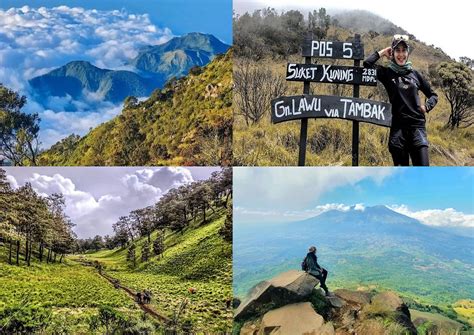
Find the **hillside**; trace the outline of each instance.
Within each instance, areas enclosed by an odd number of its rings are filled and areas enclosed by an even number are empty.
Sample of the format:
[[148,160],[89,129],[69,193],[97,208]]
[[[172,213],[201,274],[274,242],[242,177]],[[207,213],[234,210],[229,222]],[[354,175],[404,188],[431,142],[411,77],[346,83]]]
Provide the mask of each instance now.
[[[136,304],[131,296],[124,290],[115,289],[113,285],[100,274],[119,279],[121,285],[134,291],[150,290],[152,294],[151,308],[173,320],[177,320],[179,326],[185,325],[197,331],[225,331],[232,327],[232,311],[226,307],[226,302],[232,295],[232,244],[224,241],[218,232],[225,222],[225,209],[217,209],[214,214],[209,213],[207,222],[203,224],[202,220],[197,220],[186,228],[181,233],[166,231],[165,243],[165,252],[160,256],[155,256],[133,268],[126,260],[127,248],[100,251],[83,255],[70,255],[61,263],[32,262],[31,266],[26,266],[21,255],[20,266],[7,264],[8,252],[6,245],[0,242],[0,326],[18,330],[20,324],[26,332],[33,333],[40,330],[46,333],[90,333],[93,326],[93,318],[104,309],[111,308],[125,318],[123,327],[141,327],[142,331],[153,329],[163,330],[164,324],[140,311],[141,305]],[[141,248],[147,237],[135,240],[137,248],[137,259],[141,257]],[[101,272],[86,264],[91,261],[98,261],[103,265]],[[186,302],[184,309],[177,315],[182,302]],[[189,288],[194,288],[195,293],[191,294]],[[156,238],[156,231],[151,237]],[[119,316],[115,315],[115,323]]]
[[219,165],[228,165],[231,159],[232,105],[232,51],[228,51],[225,55],[219,56],[203,68],[194,68],[188,76],[168,82],[163,89],[156,89],[147,100],[140,102],[128,99],[121,114],[113,119],[95,128],[79,140],[74,134],[53,146],[48,150],[42,153],[39,160],[41,165]]
[[115,71],[103,69],[94,66],[88,62],[82,61],[75,61],[67,64],[44,75],[33,78],[30,82],[31,86],[42,96],[46,99],[51,96],[64,96],[69,95],[76,99],[81,98],[84,89],[91,93],[93,93],[100,99],[116,103],[121,102],[128,96],[132,95],[140,97],[149,95],[160,83],[156,80],[143,78],[131,71]]
[[[236,50],[241,50],[235,59],[234,73],[245,70],[244,64],[255,70],[258,76],[269,75],[269,83],[265,90],[278,92],[279,96],[300,95],[303,91],[303,83],[285,82],[286,64],[290,62],[300,63],[304,61],[299,52],[303,33],[293,36],[289,34],[285,36],[276,32],[270,18],[253,19],[242,16],[234,21],[234,42]],[[234,97],[235,113],[234,126],[234,165],[255,166],[297,166],[300,128],[300,121],[294,121],[273,125],[270,121],[270,99],[277,95],[265,97],[260,94],[264,110],[258,121],[247,123],[242,113],[242,97],[236,89]],[[473,142],[474,134],[473,127],[451,130],[445,127],[450,113],[450,106],[440,88],[434,87],[439,97],[438,105],[427,115],[427,129],[430,146],[430,165],[452,165],[457,166],[472,165],[474,160]],[[308,123],[306,165],[351,165],[352,122],[343,120],[311,119]],[[349,15],[349,19],[329,25],[325,39],[335,41],[346,41],[354,37],[355,31],[360,32],[366,57],[373,52],[389,46],[393,35],[383,33],[388,26],[390,32],[396,26],[379,17],[379,21],[372,18],[369,27],[361,27],[360,23],[367,14],[354,11]],[[360,123],[359,165],[372,166],[389,166],[393,164],[388,148],[388,129],[364,123]],[[432,71],[440,62],[452,60],[440,48],[415,40],[411,40],[412,52],[409,57],[415,67],[433,84]],[[321,84],[311,83],[311,94],[352,96],[352,85]],[[389,101],[381,84],[376,87],[361,87],[359,97],[382,101]],[[321,64],[353,65],[353,61],[316,59]],[[382,31],[363,31],[376,25],[380,21]],[[283,53],[291,47],[295,48],[294,52]],[[256,50],[253,55],[250,50]],[[420,101],[424,101],[423,94]]]
[[333,21],[336,20],[337,26],[359,33],[377,32],[381,34],[389,35],[400,34],[407,34],[408,32],[390,21],[379,16],[367,10],[343,10],[341,11],[334,11],[334,14],[330,11]]
[[[204,224],[199,220],[180,233],[170,231],[166,233],[164,242],[166,250],[161,256],[154,256],[147,262],[140,263],[136,268],[132,268],[126,258],[128,248],[101,251],[80,256],[76,256],[72,258],[83,261],[97,261],[103,264],[105,273],[120,280],[120,283],[136,291],[146,289],[151,291],[153,295],[152,306],[172,319],[183,299],[189,301],[180,318],[181,322],[190,322],[197,331],[223,331],[230,328],[232,323],[232,312],[226,308],[226,300],[232,297],[232,245],[222,239],[218,232],[224,223],[225,211],[219,210],[210,216],[208,223]],[[146,241],[146,237],[134,242],[138,250],[137,258],[141,257],[142,246]],[[190,288],[196,288],[196,294],[189,294]],[[152,240],[156,239],[156,231],[152,236]]]

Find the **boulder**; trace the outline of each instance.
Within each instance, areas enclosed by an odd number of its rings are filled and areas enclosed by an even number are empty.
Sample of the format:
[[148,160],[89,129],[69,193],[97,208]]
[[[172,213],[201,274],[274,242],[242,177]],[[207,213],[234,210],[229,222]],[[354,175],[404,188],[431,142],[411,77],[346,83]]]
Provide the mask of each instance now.
[[345,289],[339,289],[334,291],[334,294],[347,302],[354,303],[360,305],[365,305],[370,303],[370,297],[368,293],[357,291],[353,291]]
[[259,325],[251,324],[245,325],[241,330],[241,335],[265,335],[306,334],[333,335],[335,334],[333,325],[330,323],[325,323],[323,317],[316,313],[309,302],[302,302],[288,305],[268,312],[264,315]]
[[334,295],[329,295],[331,296],[326,296],[326,299],[332,307],[336,308],[340,308],[344,306],[345,304],[345,302],[341,299],[338,297]]
[[239,306],[236,310],[234,316],[235,320],[239,320],[254,315],[261,315],[269,310],[282,306],[296,302],[300,302],[311,294],[314,288],[319,282],[316,278],[302,271],[292,270],[282,273],[269,280],[260,282],[252,289],[247,297]]
[[397,294],[393,292],[388,291],[388,292],[379,293],[373,297],[370,304],[365,306],[362,310],[362,318],[369,318],[372,316],[384,315],[392,318],[401,325],[406,328],[408,334],[417,334],[416,329],[411,320],[410,312],[407,306]]

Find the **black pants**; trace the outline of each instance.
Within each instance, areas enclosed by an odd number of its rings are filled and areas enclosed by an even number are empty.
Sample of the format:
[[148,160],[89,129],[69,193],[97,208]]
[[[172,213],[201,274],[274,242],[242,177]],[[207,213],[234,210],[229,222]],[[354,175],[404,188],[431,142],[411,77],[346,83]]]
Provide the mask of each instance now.
[[326,285],[326,281],[328,274],[327,270],[323,269],[322,273],[320,275],[316,275],[309,273],[320,281],[320,287],[327,293],[328,293],[328,289]]
[[401,129],[393,128],[390,130],[389,149],[395,166],[409,166],[409,161],[410,157],[413,166],[429,166],[428,142],[425,129],[421,128],[417,128]]

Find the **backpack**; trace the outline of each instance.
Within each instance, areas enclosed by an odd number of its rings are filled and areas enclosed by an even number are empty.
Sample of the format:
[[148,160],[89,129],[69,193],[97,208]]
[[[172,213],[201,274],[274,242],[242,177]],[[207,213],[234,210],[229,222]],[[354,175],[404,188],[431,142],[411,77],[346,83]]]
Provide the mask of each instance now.
[[306,257],[305,257],[301,264],[301,269],[306,272],[307,270],[308,272],[308,266],[306,262]]

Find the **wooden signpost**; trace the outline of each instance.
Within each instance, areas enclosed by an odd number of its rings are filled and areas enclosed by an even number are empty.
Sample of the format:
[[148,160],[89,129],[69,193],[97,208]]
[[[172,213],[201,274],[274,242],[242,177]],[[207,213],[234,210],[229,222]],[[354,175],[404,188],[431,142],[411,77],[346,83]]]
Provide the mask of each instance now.
[[305,118],[337,118],[371,123],[377,125],[389,127],[391,122],[390,104],[359,98],[320,95],[302,95],[294,96],[282,97],[272,100],[272,123],[277,123]]
[[[363,45],[360,41],[360,35],[355,35],[354,42],[321,41],[306,39],[302,49],[302,55],[305,60],[305,64],[288,63],[287,68],[286,80],[304,82],[303,95],[299,96],[279,97],[272,101],[272,122],[276,123],[293,120],[301,120],[300,140],[298,166],[305,166],[308,118],[335,118],[352,120],[353,124],[352,143],[352,165],[357,167],[359,152],[359,122],[366,122],[381,126],[390,127],[391,123],[391,104],[359,98],[359,91],[360,85],[369,86],[376,86],[376,69],[360,68],[360,62],[364,57],[364,50]],[[348,97],[317,95],[309,95],[311,82],[353,85],[353,97]],[[339,59],[354,59],[354,66],[341,66],[317,64],[311,64],[311,57]]]

